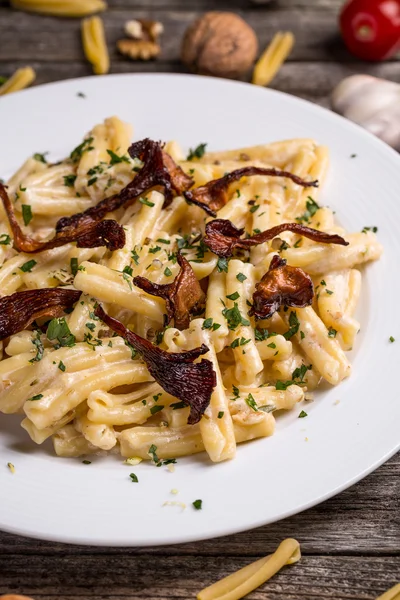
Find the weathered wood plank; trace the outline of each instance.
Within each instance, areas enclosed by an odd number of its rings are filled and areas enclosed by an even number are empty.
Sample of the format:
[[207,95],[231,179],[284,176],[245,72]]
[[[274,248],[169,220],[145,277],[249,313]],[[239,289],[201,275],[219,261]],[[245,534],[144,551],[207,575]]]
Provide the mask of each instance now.
[[[80,35],[80,19],[61,19],[53,17],[45,17],[7,9],[0,9],[0,34],[2,42],[0,48],[0,61],[26,60],[57,61],[81,61],[83,57]],[[296,35],[296,43],[290,57],[290,61],[331,61],[353,62],[354,58],[348,53],[338,34],[335,7],[325,10],[311,11],[299,7],[287,9],[253,10],[239,11],[254,28],[260,41],[260,51],[271,39],[275,32],[282,29],[294,31]],[[104,14],[104,18],[109,50],[113,61],[119,59],[116,49],[116,41],[124,36],[123,27],[128,18],[146,18],[150,16],[159,20],[164,24],[165,31],[161,43],[162,49],[161,60],[166,61],[180,61],[180,44],[187,26],[194,21],[198,13],[192,10],[150,9],[139,9],[135,7],[128,11],[115,9]]]
[[[270,87],[329,106],[329,96],[334,87],[346,76],[357,73],[368,73],[379,77],[383,77],[400,83],[400,69],[398,63],[366,64],[360,62],[350,64],[307,62],[301,63],[285,63]],[[87,76],[92,74],[90,65],[83,61],[81,62],[48,62],[28,61],[37,71],[37,84],[77,77]],[[133,62],[121,59],[112,63],[111,72],[116,73],[134,72],[138,73],[149,72],[185,72],[185,67],[179,62],[165,62],[161,60],[154,62]],[[26,61],[9,61],[0,65],[0,74],[8,76],[17,68],[26,64]]]
[[[66,600],[81,598],[106,599],[128,598],[132,600],[162,600],[195,598],[197,592],[204,587],[247,564],[248,560],[240,558],[215,557],[201,558],[196,555],[183,557],[171,556],[154,557],[151,553],[140,556],[86,556],[83,561],[82,556],[70,556],[67,561],[62,557],[25,557],[13,555],[0,558],[0,584],[2,593],[20,593],[32,596],[37,600]],[[305,557],[296,565],[284,569],[269,582],[249,596],[249,600],[307,600],[313,599],[348,600],[373,600],[400,579],[400,561],[396,558],[324,557]]]
[[[245,556],[250,557],[270,552],[284,537],[296,537],[301,542],[303,554],[344,554],[348,555],[385,554],[400,555],[400,453],[367,478],[338,496],[310,510],[280,522],[248,532],[218,539],[176,546],[153,548],[151,552],[155,555],[185,555],[196,554],[200,556],[214,555]],[[149,549],[99,548],[82,547],[37,541],[0,532],[0,556],[9,554],[40,555],[73,555],[78,553],[82,555],[116,555],[147,554]]]

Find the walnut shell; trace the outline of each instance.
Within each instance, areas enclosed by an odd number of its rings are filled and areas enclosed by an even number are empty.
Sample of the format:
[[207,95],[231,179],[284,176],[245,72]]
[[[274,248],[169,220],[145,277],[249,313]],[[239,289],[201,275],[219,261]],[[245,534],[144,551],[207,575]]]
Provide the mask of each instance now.
[[233,13],[225,12],[208,12],[195,21],[187,30],[184,37],[181,50],[182,61],[195,73],[231,78],[241,78],[252,66],[258,53],[258,41],[254,30],[239,16]]

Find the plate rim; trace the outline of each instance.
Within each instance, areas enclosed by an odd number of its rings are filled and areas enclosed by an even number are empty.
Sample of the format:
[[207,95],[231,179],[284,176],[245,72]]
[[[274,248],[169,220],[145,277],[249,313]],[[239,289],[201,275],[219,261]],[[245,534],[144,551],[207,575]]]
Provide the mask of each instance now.
[[[157,541],[152,540],[147,543],[143,539],[139,542],[117,539],[113,539],[109,536],[103,540],[70,535],[56,534],[52,536],[0,523],[0,529],[8,533],[53,542],[88,546],[117,547],[149,547],[188,543],[227,536],[250,530],[282,520],[305,511],[331,498],[347,489],[367,476],[392,457],[400,448],[400,437],[398,442],[382,456],[354,477],[350,477],[342,484],[331,489],[319,497],[269,519],[261,518],[254,520],[252,526],[244,525],[232,526],[224,532],[187,535],[177,534],[176,538],[169,537],[167,541],[161,538]],[[67,87],[93,80],[97,81],[113,79],[153,79],[157,78],[207,80],[214,84],[235,87],[239,86],[255,90],[258,86],[243,82],[189,74],[177,73],[159,73],[118,73],[99,76],[88,76],[46,83],[19,92],[25,96],[32,95],[44,88]],[[383,153],[400,163],[400,156],[395,150],[366,130],[325,107],[321,106],[310,101],[282,91],[259,87],[257,93],[265,93],[275,96],[282,96],[302,105],[313,113],[328,114],[330,119],[336,120],[344,127],[373,144]],[[7,103],[13,95],[1,97],[0,102]]]

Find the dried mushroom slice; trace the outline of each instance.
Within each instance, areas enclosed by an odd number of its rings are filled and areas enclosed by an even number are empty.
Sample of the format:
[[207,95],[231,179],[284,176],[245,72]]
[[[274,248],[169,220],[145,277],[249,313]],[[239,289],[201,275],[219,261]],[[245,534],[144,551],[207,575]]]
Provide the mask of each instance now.
[[309,275],[299,268],[287,265],[287,261],[275,255],[272,260],[269,268],[257,285],[253,297],[253,305],[249,312],[250,316],[254,315],[258,319],[265,319],[269,318],[282,306],[287,306],[301,308],[311,305],[313,300],[314,292],[313,284]]
[[0,341],[25,329],[34,321],[39,318],[44,317],[55,318],[61,316],[65,310],[72,307],[79,299],[81,292],[75,290],[63,288],[44,288],[40,289],[28,290],[15,293],[0,299]]
[[303,236],[316,242],[328,244],[336,244],[346,246],[350,244],[337,234],[330,234],[296,223],[284,223],[250,237],[246,238],[241,238],[245,229],[239,229],[232,224],[229,220],[220,219],[216,219],[206,224],[206,235],[204,239],[204,244],[214,253],[221,257],[227,258],[231,256],[236,248],[245,249],[264,243],[287,231]]
[[205,296],[189,262],[185,259],[179,250],[177,257],[178,263],[181,268],[179,274],[175,277],[174,281],[168,284],[157,284],[152,282],[146,278],[138,276],[133,279],[134,284],[149,294],[163,298],[166,302],[167,316],[167,324],[173,319],[176,328],[182,330],[188,328],[190,321],[190,315],[194,313],[205,302]]
[[152,344],[152,343],[126,328],[121,322],[107,315],[100,305],[96,307],[95,313],[107,326],[128,342],[142,357],[150,373],[166,392],[177,398],[191,408],[187,424],[195,424],[200,420],[210,402],[212,392],[216,384],[216,375],[211,361],[204,359],[197,363],[193,361],[207,353],[209,349],[206,345],[180,353],[170,353]]
[[219,210],[228,202],[228,189],[230,185],[244,177],[259,175],[289,178],[295,183],[303,187],[318,187],[318,181],[307,181],[289,172],[273,168],[267,168],[251,166],[247,166],[233,171],[216,180],[213,180],[204,185],[189,191],[184,192],[184,197],[189,201],[197,205],[210,215],[215,217],[218,210]]

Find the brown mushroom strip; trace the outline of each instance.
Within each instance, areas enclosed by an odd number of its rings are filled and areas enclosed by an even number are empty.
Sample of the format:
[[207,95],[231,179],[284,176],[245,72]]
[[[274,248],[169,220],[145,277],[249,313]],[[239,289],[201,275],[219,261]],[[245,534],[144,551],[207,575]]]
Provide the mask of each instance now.
[[79,299],[81,292],[75,290],[63,288],[42,288],[17,292],[11,295],[5,296],[0,299],[0,341],[27,328],[32,322],[41,317],[45,317],[53,318],[61,316],[66,309],[72,307]]
[[262,232],[248,238],[239,237],[244,233],[244,229],[239,229],[228,220],[220,219],[216,219],[206,224],[206,235],[204,239],[204,244],[216,255],[226,258],[232,256],[233,252],[235,248],[248,249],[253,246],[261,244],[272,239],[285,231],[289,231],[308,238],[316,242],[330,244],[336,244],[346,246],[350,244],[337,234],[329,234],[303,225],[298,223],[284,223]]
[[253,297],[253,305],[248,314],[253,315],[258,319],[265,319],[269,318],[282,306],[287,306],[300,308],[311,305],[313,300],[314,290],[312,281],[309,275],[299,268],[290,266],[286,264],[287,261],[275,255],[270,263],[269,270],[265,273],[260,282],[256,284],[256,288]]
[[105,246],[112,251],[123,248],[125,244],[125,233],[123,227],[113,220],[106,220],[99,222],[90,222],[82,223],[77,227],[67,228],[58,233],[50,240],[43,242],[35,239],[30,236],[25,234],[20,227],[16,218],[13,206],[4,186],[0,183],[0,195],[12,229],[14,240],[14,248],[21,252],[30,253],[34,253],[58,247],[71,242],[76,242],[78,247],[83,248],[92,248]]
[[188,328],[190,321],[190,314],[196,311],[205,301],[205,296],[189,262],[185,259],[179,250],[177,260],[181,268],[179,274],[175,277],[174,281],[168,284],[157,284],[152,282],[146,278],[138,276],[133,279],[133,283],[150,295],[161,297],[166,300],[167,318],[166,325],[173,319],[176,328],[182,330]]
[[190,407],[190,412],[187,424],[195,424],[200,420],[210,402],[212,392],[216,384],[216,375],[211,361],[203,359],[198,364],[193,361],[209,351],[206,345],[180,353],[170,353],[152,344],[152,343],[126,328],[121,322],[107,315],[100,305],[95,310],[95,315],[140,353],[150,373],[166,392],[177,398]]
[[116,210],[123,206],[127,207],[139,197],[154,187],[161,186],[164,192],[165,198],[164,206],[168,206],[172,200],[173,190],[179,194],[190,188],[193,183],[192,178],[185,174],[181,168],[177,166],[171,157],[162,150],[161,144],[146,138],[131,145],[128,151],[132,158],[139,158],[144,164],[132,181],[117,194],[104,199],[94,206],[81,213],[62,218],[57,222],[56,230],[60,231],[68,227],[77,227],[83,222],[102,220],[108,213]]
[[317,180],[313,181],[307,181],[292,173],[274,168],[266,168],[251,166],[247,166],[233,171],[218,179],[212,181],[191,191],[184,192],[184,197],[189,201],[199,206],[212,216],[216,217],[216,212],[222,208],[228,202],[228,196],[227,192],[228,188],[232,183],[237,181],[246,176],[263,175],[268,176],[285,177],[290,179],[295,183],[303,187],[318,187],[319,184]]

